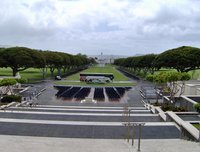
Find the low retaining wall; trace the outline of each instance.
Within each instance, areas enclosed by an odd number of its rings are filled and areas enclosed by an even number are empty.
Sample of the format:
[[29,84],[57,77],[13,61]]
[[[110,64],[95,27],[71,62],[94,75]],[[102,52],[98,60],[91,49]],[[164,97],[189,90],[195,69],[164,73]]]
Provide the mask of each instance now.
[[192,125],[188,122],[184,121],[178,116],[173,112],[169,111],[167,113],[167,120],[169,120],[175,122],[180,128],[181,132],[181,136],[182,138],[185,137],[189,137],[187,138],[192,139],[196,141],[200,141],[200,131],[197,129]]
[[157,114],[158,113],[161,118],[165,121],[167,121],[167,117],[165,113],[160,107],[156,107],[155,109]]
[[0,109],[3,110],[4,110],[9,107],[14,106],[18,103],[16,102],[13,102],[9,103],[10,104],[0,106]]

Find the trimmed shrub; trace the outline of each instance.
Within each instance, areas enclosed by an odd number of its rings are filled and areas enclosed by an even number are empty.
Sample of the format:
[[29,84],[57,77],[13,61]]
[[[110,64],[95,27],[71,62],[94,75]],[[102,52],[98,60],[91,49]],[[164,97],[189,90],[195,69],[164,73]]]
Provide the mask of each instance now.
[[22,98],[21,96],[17,95],[8,95],[4,96],[1,100],[2,103],[6,103],[17,102],[21,102]]
[[198,103],[194,105],[194,107],[196,110],[196,111],[200,113],[200,103]]
[[146,77],[146,80],[152,82],[154,81],[154,76],[152,74],[148,74]]
[[161,106],[161,108],[163,111],[167,111],[180,112],[185,112],[188,110],[184,107],[177,107],[173,105],[169,104],[165,104]]
[[23,84],[23,83],[27,83],[28,82],[27,79],[23,78],[19,78],[21,79],[16,79],[17,82]]
[[1,80],[0,85],[3,86],[9,86],[14,85],[18,82],[13,78],[5,78]]

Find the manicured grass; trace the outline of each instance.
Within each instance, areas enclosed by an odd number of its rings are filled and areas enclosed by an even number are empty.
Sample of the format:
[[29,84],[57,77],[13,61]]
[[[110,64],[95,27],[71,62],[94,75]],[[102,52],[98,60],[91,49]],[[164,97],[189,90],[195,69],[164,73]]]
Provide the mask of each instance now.
[[121,73],[115,69],[116,68],[110,65],[106,65],[105,67],[96,67],[98,66],[91,67],[88,69],[84,70],[80,72],[70,76],[65,79],[70,80],[79,80],[80,76],[80,73],[113,73],[114,77],[114,81],[128,81],[128,78]]
[[[42,74],[42,73],[39,69],[35,69],[32,68],[28,69],[24,71],[20,72],[21,77],[28,79],[39,79],[37,80],[42,79],[43,79]],[[46,76],[46,77],[50,77],[50,73],[49,70]]]
[[[20,72],[20,76],[23,78],[25,78],[32,82],[33,81],[39,80],[43,79],[42,75],[42,71],[41,73],[40,69],[30,68],[25,70]],[[12,76],[12,72],[11,68],[0,68],[0,76]],[[50,71],[48,70],[46,77],[50,77]]]
[[0,68],[0,76],[12,76],[12,70],[9,68]]
[[200,129],[200,124],[193,124],[193,126],[197,128],[199,131]]
[[127,86],[130,87],[128,86],[132,87],[136,85],[136,84],[131,82],[129,83],[119,83],[115,82],[111,83],[100,84],[90,83],[82,82],[78,82],[64,81],[58,81],[56,82],[55,83],[55,84],[60,85],[66,85],[81,86],[103,86],[101,87],[105,86],[103,87],[108,86]]
[[[115,67],[111,66],[112,65],[108,65],[104,67],[97,67],[95,66],[90,68],[83,71],[81,71],[81,73],[113,73],[115,78],[114,77],[114,81],[128,81],[128,78],[121,73],[116,70]],[[42,71],[41,73],[40,69],[30,68],[26,70],[20,72],[21,77],[29,80],[29,83],[35,82],[43,79],[42,76]],[[83,83],[79,82],[64,82],[60,81],[62,82],[57,82],[59,83],[67,85],[80,85],[101,86],[132,86],[135,84],[131,83],[117,83],[101,84],[86,84],[84,81]],[[12,76],[12,70],[9,68],[0,68],[0,76]],[[80,72],[79,72],[66,78],[68,80],[79,80],[80,75],[79,77]],[[48,70],[46,77],[50,77],[50,71]],[[58,72],[55,70],[54,74],[56,74]]]
[[[100,67],[94,66],[75,74],[70,76],[65,79],[68,80],[73,80],[71,81],[58,81],[54,84],[62,85],[66,85],[83,86],[133,86],[136,84],[129,81],[130,82],[124,82],[122,83],[117,81],[128,81],[129,79],[117,70],[116,70],[114,66],[110,65],[106,65],[105,67]],[[101,84],[89,83],[83,82],[79,82],[80,77],[80,73],[113,73],[114,77],[114,82],[110,83]],[[78,82],[75,82],[76,80]],[[73,81],[74,79],[75,81]]]
[[193,70],[188,72],[191,76],[192,79],[196,79],[200,78],[200,70]]

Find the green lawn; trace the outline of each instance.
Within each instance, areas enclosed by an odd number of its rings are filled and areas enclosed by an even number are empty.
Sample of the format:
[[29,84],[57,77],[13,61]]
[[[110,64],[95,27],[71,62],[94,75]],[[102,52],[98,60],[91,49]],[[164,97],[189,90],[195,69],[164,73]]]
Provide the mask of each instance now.
[[[114,66],[110,65],[106,65],[105,67],[100,67],[94,66],[75,74],[65,78],[67,80],[73,80],[71,81],[58,81],[54,83],[57,84],[62,85],[66,85],[83,86],[133,86],[136,84],[131,82],[130,83],[129,79],[117,70],[116,70]],[[82,82],[73,82],[75,81],[79,81],[80,77],[80,73],[113,73],[114,77],[114,82],[103,84],[98,84]],[[122,83],[117,81],[129,81],[129,82],[124,82]]]
[[200,129],[200,124],[193,124],[193,126],[197,128],[199,131]]
[[[41,73],[40,69],[30,68],[26,70],[20,72],[20,76],[23,78],[25,78],[32,82],[37,80],[41,80],[42,78],[42,71]],[[9,68],[0,68],[0,76],[12,76],[12,70]],[[46,77],[50,77],[50,72],[49,70],[46,76]]]
[[[78,85],[95,86],[129,86],[133,86],[136,84],[127,82],[123,83],[118,83],[115,81],[128,81],[128,78],[121,73],[115,69],[116,68],[110,65],[108,65],[104,67],[99,67],[95,66],[85,70],[81,71],[81,72],[90,73],[113,73],[114,77],[114,81],[113,83],[103,84],[87,84],[84,82],[72,82],[60,81],[56,82],[56,84],[67,85]],[[39,70],[41,69],[30,68],[26,70],[20,72],[21,77],[29,80],[29,83],[35,82],[42,79],[42,72]],[[0,76],[12,76],[12,70],[9,68],[0,68]],[[79,76],[80,72],[79,72],[66,78],[68,80],[79,80]],[[49,70],[46,77],[50,77],[50,72]],[[55,75],[57,71],[55,71],[54,73]]]
[[188,72],[191,76],[192,79],[196,79],[200,78],[200,70],[193,70]]
[[114,77],[114,81],[128,81],[128,78],[121,73],[115,69],[116,68],[110,65],[106,65],[105,67],[99,67],[95,66],[88,69],[84,70],[80,72],[70,76],[65,79],[70,80],[79,80],[80,76],[79,77],[80,73],[113,73]]
[[90,83],[82,82],[72,82],[68,81],[70,82],[64,81],[59,81],[55,82],[55,84],[60,85],[66,85],[81,86],[125,86],[130,87],[128,86],[132,87],[136,85],[136,84],[131,82],[129,83],[119,83],[115,82],[111,83],[101,84]]
[[12,76],[12,70],[9,68],[0,68],[0,76]]

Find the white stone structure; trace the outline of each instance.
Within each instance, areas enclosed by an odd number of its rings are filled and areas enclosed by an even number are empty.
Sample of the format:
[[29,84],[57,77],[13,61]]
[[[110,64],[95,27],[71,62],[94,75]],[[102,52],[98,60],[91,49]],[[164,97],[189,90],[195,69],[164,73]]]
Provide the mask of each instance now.
[[184,90],[183,95],[200,95],[200,81],[196,80],[197,81],[187,81],[185,85],[185,89]]

